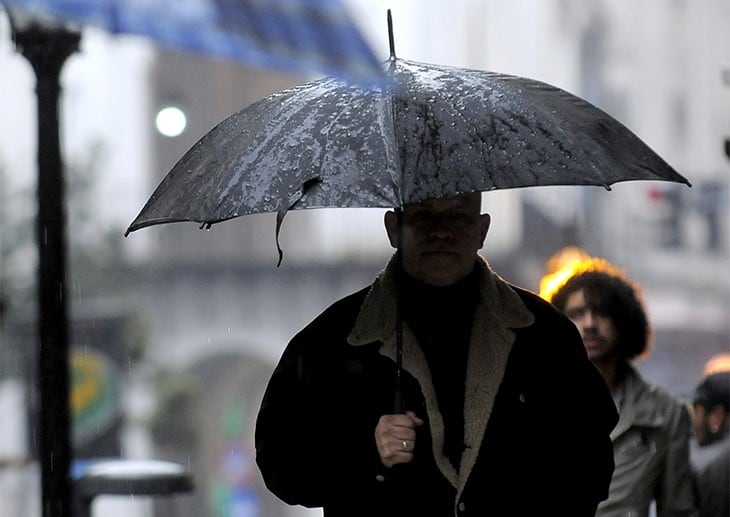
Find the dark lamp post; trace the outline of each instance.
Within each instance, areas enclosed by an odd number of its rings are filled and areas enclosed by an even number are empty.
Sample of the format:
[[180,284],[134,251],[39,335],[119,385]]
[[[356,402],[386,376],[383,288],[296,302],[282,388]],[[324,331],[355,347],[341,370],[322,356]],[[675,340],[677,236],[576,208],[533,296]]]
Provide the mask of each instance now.
[[69,339],[66,288],[66,266],[65,205],[63,166],[60,153],[58,104],[60,92],[59,76],[66,59],[79,48],[80,34],[55,25],[51,26],[38,20],[23,19],[9,11],[12,34],[16,45],[32,66],[36,76],[37,112],[38,126],[37,157],[38,163],[36,236],[39,256],[38,285],[38,331],[40,347],[37,352],[37,383],[39,398],[38,456],[41,467],[41,509],[43,517],[71,517],[71,467],[72,453],[70,425]]

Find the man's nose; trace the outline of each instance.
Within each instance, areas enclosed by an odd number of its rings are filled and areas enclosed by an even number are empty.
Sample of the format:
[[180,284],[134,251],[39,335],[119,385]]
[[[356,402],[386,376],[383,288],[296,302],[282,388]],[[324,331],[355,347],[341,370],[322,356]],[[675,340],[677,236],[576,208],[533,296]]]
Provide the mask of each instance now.
[[450,238],[454,233],[456,229],[452,220],[447,216],[433,217],[429,223],[429,236],[433,238]]
[[581,320],[582,325],[587,328],[591,328],[595,326],[596,319],[594,311],[588,309],[583,312]]

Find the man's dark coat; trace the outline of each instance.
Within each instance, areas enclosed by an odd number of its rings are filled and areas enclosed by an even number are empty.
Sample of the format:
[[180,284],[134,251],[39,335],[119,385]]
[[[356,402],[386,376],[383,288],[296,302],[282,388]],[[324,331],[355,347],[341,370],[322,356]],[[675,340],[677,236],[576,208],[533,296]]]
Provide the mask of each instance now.
[[286,503],[324,508],[325,517],[450,516],[592,516],[599,501],[606,497],[613,468],[613,451],[609,434],[617,420],[616,409],[602,378],[587,357],[576,327],[555,309],[534,294],[506,283],[479,259],[480,298],[472,328],[467,364],[464,416],[464,450],[458,472],[443,452],[444,427],[426,360],[407,324],[403,325],[403,363],[402,386],[406,408],[418,414],[426,423],[418,428],[413,462],[387,469],[380,463],[373,433],[381,415],[393,413],[395,382],[396,296],[394,260],[371,286],[333,304],[291,340],[274,372],[263,399],[256,426],[257,462],[268,488]]

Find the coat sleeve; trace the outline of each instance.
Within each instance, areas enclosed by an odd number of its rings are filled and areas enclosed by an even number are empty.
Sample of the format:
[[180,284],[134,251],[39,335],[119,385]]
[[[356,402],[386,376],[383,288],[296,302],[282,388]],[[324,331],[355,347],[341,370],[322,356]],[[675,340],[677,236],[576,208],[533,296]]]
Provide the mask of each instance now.
[[536,349],[537,361],[524,361],[534,367],[527,369],[533,389],[540,394],[547,412],[542,419],[546,424],[541,430],[547,442],[553,444],[554,451],[546,453],[548,460],[560,466],[561,475],[546,481],[547,491],[544,495],[552,508],[562,508],[561,513],[572,515],[594,515],[598,504],[607,498],[614,467],[613,444],[609,435],[618,421],[618,413],[605,381],[588,357],[577,329],[572,322],[551,307],[541,304],[532,308],[544,323],[527,330],[535,333],[531,339],[539,343]]
[[613,445],[610,435],[618,420],[618,415],[615,405],[605,382],[596,368],[588,359],[579,336],[573,333],[571,328],[563,334],[563,344],[567,356],[562,357],[566,365],[571,365],[558,385],[562,390],[562,395],[558,398],[569,414],[565,413],[564,424],[560,429],[561,436],[554,439],[558,443],[562,442],[567,451],[572,448],[572,454],[567,454],[562,458],[563,464],[562,470],[566,473],[566,485],[575,488],[573,502],[575,506],[573,515],[593,515],[599,503],[607,498],[614,467]]
[[657,517],[683,517],[696,515],[692,485],[692,471],[689,452],[689,444],[691,432],[691,423],[689,409],[686,405],[678,401],[671,400],[668,408],[666,429],[668,442],[661,479],[661,483],[657,487],[658,493],[654,494],[657,505]]
[[289,343],[271,377],[262,400],[255,428],[256,461],[267,488],[287,504],[314,507],[337,506],[342,500],[352,497],[352,490],[377,490],[377,471],[382,470],[374,439],[375,422],[368,421],[369,416],[358,422],[348,420],[347,414],[360,413],[347,410],[347,405],[353,404],[342,395],[341,378],[344,366],[341,351],[342,335],[337,329],[344,323],[327,316],[314,321]]

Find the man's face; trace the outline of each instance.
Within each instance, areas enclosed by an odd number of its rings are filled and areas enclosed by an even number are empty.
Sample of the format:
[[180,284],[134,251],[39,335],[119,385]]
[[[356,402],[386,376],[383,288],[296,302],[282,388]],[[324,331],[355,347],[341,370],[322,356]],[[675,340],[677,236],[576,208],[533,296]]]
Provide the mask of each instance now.
[[577,327],[583,339],[584,346],[590,359],[595,363],[614,359],[616,354],[618,333],[613,321],[606,315],[590,307],[586,302],[583,289],[570,294],[565,305],[564,312],[567,316]]
[[481,196],[479,192],[447,198],[429,200],[417,205],[407,206],[404,211],[402,243],[398,242],[398,219],[395,213],[390,211],[385,214],[385,223],[390,242],[393,247],[399,248],[403,256],[403,266],[406,272],[418,280],[431,285],[442,286],[450,285],[467,276],[473,269],[477,252],[482,246],[490,224],[489,214],[480,214]]
[[692,420],[693,433],[698,445],[703,446],[713,443],[724,436],[727,428],[729,415],[722,405],[718,405],[708,408],[705,404],[695,401],[693,404],[693,422]]

